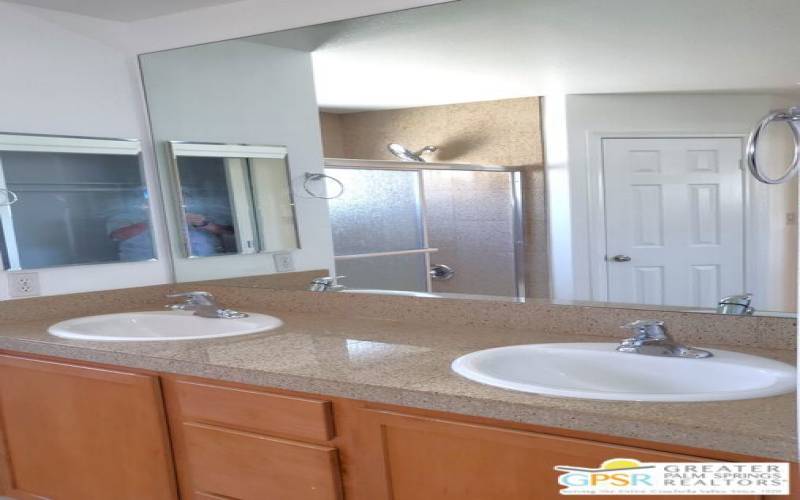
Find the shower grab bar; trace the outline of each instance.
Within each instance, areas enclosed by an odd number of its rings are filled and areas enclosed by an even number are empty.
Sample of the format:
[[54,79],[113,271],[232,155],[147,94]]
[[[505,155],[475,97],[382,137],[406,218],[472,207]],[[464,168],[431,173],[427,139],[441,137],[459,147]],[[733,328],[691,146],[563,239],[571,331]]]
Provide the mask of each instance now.
[[420,249],[399,251],[393,251],[358,254],[335,256],[335,260],[351,260],[374,257],[396,256],[403,255],[423,254],[430,253],[435,253],[440,250],[437,248],[424,248]]
[[[748,167],[752,175],[759,181],[763,183],[772,185],[785,183],[794,174],[795,174],[800,166],[800,105],[786,110],[776,111],[772,112],[763,118],[756,126],[749,137],[746,149],[746,159]],[[769,124],[774,122],[787,122],[794,138],[794,153],[792,162],[785,172],[779,177],[773,178],[763,172],[757,161],[756,157],[758,142],[766,128]]]

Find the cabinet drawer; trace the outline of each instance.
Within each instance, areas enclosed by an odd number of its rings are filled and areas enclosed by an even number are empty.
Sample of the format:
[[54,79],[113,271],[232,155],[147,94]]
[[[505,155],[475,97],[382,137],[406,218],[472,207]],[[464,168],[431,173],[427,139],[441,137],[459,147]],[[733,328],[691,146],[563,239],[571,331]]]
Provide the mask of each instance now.
[[182,426],[191,485],[195,498],[214,498],[304,500],[337,500],[341,498],[341,486],[338,456],[335,448],[296,442],[249,433],[219,428],[203,424],[187,423]]
[[327,441],[334,437],[331,402],[272,394],[265,392],[213,385],[182,380],[170,380],[167,385],[168,396],[174,399],[182,421],[195,420],[214,423],[267,433],[320,441]]

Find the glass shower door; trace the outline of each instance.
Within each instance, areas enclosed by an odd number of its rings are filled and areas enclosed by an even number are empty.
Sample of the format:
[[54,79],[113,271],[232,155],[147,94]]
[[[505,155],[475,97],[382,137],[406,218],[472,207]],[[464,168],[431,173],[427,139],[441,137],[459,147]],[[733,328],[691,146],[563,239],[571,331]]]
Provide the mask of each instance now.
[[451,276],[433,280],[432,293],[443,294],[476,295],[503,297],[524,297],[524,286],[521,282],[522,252],[524,252],[518,191],[519,183],[517,172],[504,171],[450,170],[423,170],[426,223],[430,245],[439,250],[431,256],[433,266],[445,265],[455,273]]
[[336,274],[346,276],[339,282],[349,288],[430,292],[428,246],[421,186],[422,179],[420,171],[404,170],[382,170],[343,168],[327,168],[326,173],[342,182],[345,187],[343,195],[329,201],[336,265]]

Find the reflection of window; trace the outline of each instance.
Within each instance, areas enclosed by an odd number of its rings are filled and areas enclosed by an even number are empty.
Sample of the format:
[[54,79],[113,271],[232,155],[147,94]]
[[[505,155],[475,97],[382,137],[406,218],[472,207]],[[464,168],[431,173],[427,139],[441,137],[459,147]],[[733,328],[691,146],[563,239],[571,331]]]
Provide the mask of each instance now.
[[[140,164],[140,147],[138,141],[131,141],[53,137],[0,135],[0,188],[8,189],[19,198],[14,204],[0,206],[0,213],[5,251],[4,268],[24,269],[81,264],[148,260],[155,257],[150,227],[149,204]],[[0,196],[0,204],[7,200]]]
[[180,192],[180,229],[188,256],[195,257],[281,251],[298,247],[293,204],[290,187],[286,147],[227,145],[171,142],[169,150],[175,165]]

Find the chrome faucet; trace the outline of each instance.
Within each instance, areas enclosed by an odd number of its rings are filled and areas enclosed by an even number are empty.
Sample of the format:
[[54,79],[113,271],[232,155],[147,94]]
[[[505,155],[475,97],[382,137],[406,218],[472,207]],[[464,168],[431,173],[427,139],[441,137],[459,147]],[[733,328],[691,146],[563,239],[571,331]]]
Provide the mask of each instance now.
[[744,293],[746,294],[735,295],[722,298],[718,303],[717,310],[717,314],[732,315],[745,315],[749,316],[754,314],[754,310],[751,306],[752,298],[753,297],[751,293]]
[[313,279],[310,284],[309,291],[316,292],[334,292],[343,290],[346,286],[335,284],[337,280],[345,278],[345,276],[339,276],[333,277],[329,276],[327,277],[322,277]]
[[713,356],[711,352],[690,347],[676,342],[667,332],[663,321],[647,320],[639,320],[621,327],[634,331],[634,337],[623,340],[617,348],[618,352],[633,353],[656,356],[692,358],[707,358]]
[[181,298],[185,299],[182,303],[176,304],[170,304],[164,307],[173,310],[194,311],[194,315],[205,318],[228,319],[239,319],[248,317],[248,314],[233,310],[221,307],[216,301],[213,295],[204,291],[194,291],[192,292],[178,293],[166,295],[169,298]]

